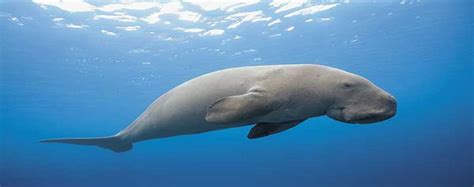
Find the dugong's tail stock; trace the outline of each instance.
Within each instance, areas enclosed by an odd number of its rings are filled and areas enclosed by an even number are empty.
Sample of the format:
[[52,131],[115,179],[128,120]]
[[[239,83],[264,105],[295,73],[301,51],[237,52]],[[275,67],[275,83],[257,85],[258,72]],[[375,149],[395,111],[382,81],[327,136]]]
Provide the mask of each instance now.
[[40,143],[63,143],[72,144],[83,145],[96,146],[104,148],[109,149],[115,152],[124,152],[130,150],[134,146],[130,143],[123,141],[119,136],[115,135],[115,136],[102,137],[84,138],[71,138],[51,139],[41,140]]

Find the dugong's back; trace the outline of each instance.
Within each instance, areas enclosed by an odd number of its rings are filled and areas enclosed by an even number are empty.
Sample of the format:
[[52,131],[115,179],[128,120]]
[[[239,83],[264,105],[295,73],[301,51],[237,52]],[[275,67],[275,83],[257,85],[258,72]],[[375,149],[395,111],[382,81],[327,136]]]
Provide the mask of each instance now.
[[225,97],[244,94],[253,86],[257,84],[259,79],[263,79],[270,73],[279,68],[279,66],[256,66],[252,67],[233,68],[218,71],[203,75],[183,83],[164,94],[152,103],[142,115],[138,118],[127,128],[121,132],[122,136],[129,141],[134,142],[146,139],[157,138],[172,136],[183,134],[190,134],[203,132],[225,128],[240,126],[245,124],[226,125],[210,124],[205,119],[207,109],[211,104],[220,99]]

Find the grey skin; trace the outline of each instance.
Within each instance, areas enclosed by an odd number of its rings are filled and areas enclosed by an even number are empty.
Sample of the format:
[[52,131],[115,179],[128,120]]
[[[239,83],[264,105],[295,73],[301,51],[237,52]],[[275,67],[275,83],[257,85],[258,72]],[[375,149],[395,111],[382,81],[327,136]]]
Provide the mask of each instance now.
[[263,137],[281,132],[296,126],[308,118],[326,115],[331,118],[342,122],[356,124],[368,124],[388,119],[395,115],[397,106],[395,98],[363,77],[338,69],[320,65],[304,64],[280,65],[254,66],[226,69],[206,74],[188,81],[172,89],[158,98],[132,123],[126,128],[115,135],[107,137],[54,139],[44,140],[40,142],[52,142],[99,146],[118,152],[130,150],[133,143],[145,140],[206,132],[210,131],[256,124],[247,135],[251,139]]

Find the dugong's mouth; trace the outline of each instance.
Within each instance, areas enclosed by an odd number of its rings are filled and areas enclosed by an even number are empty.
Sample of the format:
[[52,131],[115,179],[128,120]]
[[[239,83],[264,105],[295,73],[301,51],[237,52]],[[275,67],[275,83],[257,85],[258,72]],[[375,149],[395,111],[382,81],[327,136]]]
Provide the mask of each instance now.
[[362,115],[352,119],[348,120],[349,123],[362,124],[374,123],[377,122],[385,120],[391,117],[391,116],[380,115],[374,114],[365,114],[367,115]]
[[388,109],[387,109],[381,112],[373,113],[360,114],[356,115],[353,116],[346,120],[350,123],[361,124],[365,124],[378,122],[386,120],[394,116],[396,112],[396,107]]

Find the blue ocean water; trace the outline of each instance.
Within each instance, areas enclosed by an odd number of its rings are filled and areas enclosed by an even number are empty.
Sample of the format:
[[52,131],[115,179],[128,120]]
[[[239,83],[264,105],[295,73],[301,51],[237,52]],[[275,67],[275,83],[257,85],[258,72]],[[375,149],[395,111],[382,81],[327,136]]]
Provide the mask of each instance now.
[[[473,1],[396,1],[340,2],[330,1],[297,3],[291,8],[289,4],[267,1],[212,7],[186,2],[168,2],[144,9],[122,7],[134,4],[115,1],[94,2],[76,1],[72,3],[36,0],[32,2],[0,1],[0,124],[0,186],[251,186],[470,186],[474,185],[473,166],[473,95]],[[93,147],[61,144],[39,144],[38,139],[111,135],[126,127],[156,98],[175,86],[198,75],[225,68],[252,65],[314,63],[340,68],[366,77],[396,97],[398,101],[397,115],[392,119],[372,125],[348,125],[324,117],[309,119],[294,129],[262,139],[249,140],[245,137],[251,126],[194,135],[159,139],[137,143],[131,151],[119,154]],[[152,16],[156,11],[164,14]],[[166,3],[175,3],[164,8]],[[299,10],[319,6],[313,9]]]

